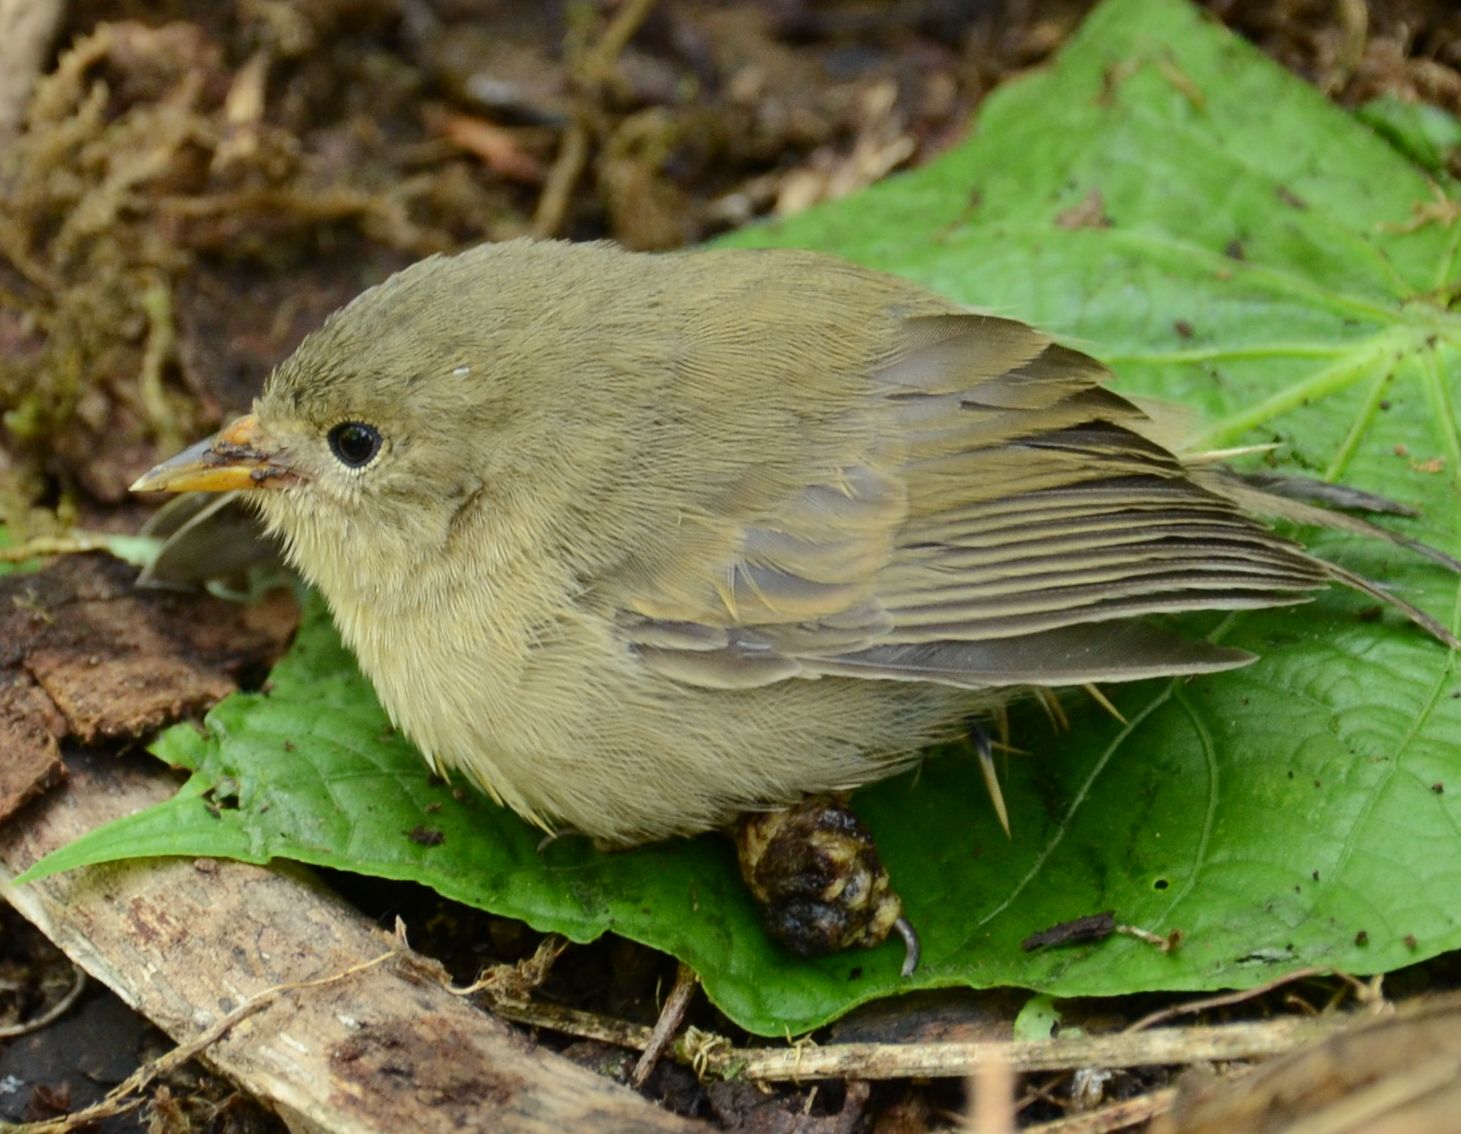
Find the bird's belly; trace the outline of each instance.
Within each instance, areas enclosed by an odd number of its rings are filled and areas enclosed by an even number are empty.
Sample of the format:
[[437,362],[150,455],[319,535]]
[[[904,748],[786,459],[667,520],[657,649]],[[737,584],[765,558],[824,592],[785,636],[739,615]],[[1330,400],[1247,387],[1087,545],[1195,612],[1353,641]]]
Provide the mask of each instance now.
[[[676,832],[686,824],[674,792],[644,790],[668,766],[678,764],[669,735],[668,704],[641,688],[647,676],[606,625],[581,617],[507,625],[460,610],[430,620],[428,632],[413,635],[413,652],[403,654],[391,611],[335,609],[337,623],[394,724],[414,743],[430,767],[446,774],[456,772],[523,817],[544,827],[569,829],[614,841],[637,841]],[[471,611],[500,609],[508,604],[478,602]]]
[[504,640],[487,629],[436,634],[429,648],[407,658],[396,649],[387,621],[377,617],[353,628],[341,626],[392,719],[435,769],[460,772],[504,805],[538,824],[626,845],[701,831],[723,824],[743,810],[792,802],[805,793],[847,789],[886,775],[904,757],[932,739],[960,709],[955,691],[839,678],[788,681],[750,690],[706,689],[682,684],[643,668],[608,623],[575,616],[552,628]]

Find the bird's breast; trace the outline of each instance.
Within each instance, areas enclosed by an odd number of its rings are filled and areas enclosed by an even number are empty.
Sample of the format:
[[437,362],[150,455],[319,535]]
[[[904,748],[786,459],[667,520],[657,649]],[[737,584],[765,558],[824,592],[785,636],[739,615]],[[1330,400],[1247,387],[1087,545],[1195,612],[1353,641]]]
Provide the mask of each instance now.
[[[343,594],[331,602],[337,625],[394,724],[416,745],[427,762],[438,771],[460,770],[499,801],[530,818],[540,815],[534,785],[543,752],[570,748],[574,703],[561,672],[565,655],[587,670],[594,665],[593,650],[608,649],[608,626],[599,627],[577,610],[567,589],[554,586],[553,568],[522,566],[506,576],[480,573],[466,586],[459,577],[447,582],[425,574],[415,587],[370,597]],[[604,640],[590,651],[593,638]]]

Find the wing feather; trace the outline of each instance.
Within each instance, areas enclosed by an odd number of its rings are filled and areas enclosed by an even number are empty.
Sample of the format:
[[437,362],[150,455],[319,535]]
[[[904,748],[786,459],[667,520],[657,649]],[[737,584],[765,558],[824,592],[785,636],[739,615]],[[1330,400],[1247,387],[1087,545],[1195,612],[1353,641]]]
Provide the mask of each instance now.
[[1197,609],[1240,609],[1295,603],[1339,575],[1248,515],[1215,475],[1196,476],[1155,437],[1164,431],[1142,408],[1105,387],[1101,364],[1021,324],[987,315],[950,313],[906,319],[903,345],[872,374],[840,462],[808,473],[806,486],[741,515],[731,553],[692,586],[634,596],[624,604],[623,634],[646,665],[675,680],[717,688],[744,688],[794,677],[830,676],[929,681],[968,687],[1074,684],[1216,670],[1246,663],[1250,655],[1183,638],[1140,621],[1146,616]]

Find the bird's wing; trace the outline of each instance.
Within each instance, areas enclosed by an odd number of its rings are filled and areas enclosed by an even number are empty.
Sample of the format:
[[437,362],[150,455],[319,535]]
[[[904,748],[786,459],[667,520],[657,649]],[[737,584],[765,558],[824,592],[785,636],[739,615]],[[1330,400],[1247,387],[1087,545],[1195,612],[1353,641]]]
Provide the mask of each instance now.
[[1098,363],[1017,322],[973,313],[908,318],[904,343],[871,379],[865,406],[871,428],[846,460],[740,522],[735,548],[699,578],[633,597],[621,617],[622,630],[647,665],[679,681],[711,687],[747,687],[799,676],[839,675],[984,686],[1081,683],[1225,669],[1249,660],[1248,654],[1180,637],[1132,619],[1168,611],[1269,606],[1297,601],[1327,581],[1324,567],[1244,513],[1235,502],[1195,482],[1180,460],[1143,431],[1156,431],[1145,411],[1101,385],[1106,373]]

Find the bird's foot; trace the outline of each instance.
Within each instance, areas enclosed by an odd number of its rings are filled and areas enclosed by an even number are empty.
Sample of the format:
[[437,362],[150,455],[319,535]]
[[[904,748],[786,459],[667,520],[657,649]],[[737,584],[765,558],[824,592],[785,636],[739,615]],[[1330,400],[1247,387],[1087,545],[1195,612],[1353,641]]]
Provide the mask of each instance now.
[[839,796],[815,796],[784,810],[744,814],[733,830],[742,875],[761,908],[769,934],[801,956],[817,956],[855,947],[873,947],[896,931],[905,941],[904,976],[911,974],[919,963],[920,950],[917,935],[903,916],[901,899],[892,888],[871,836]]

